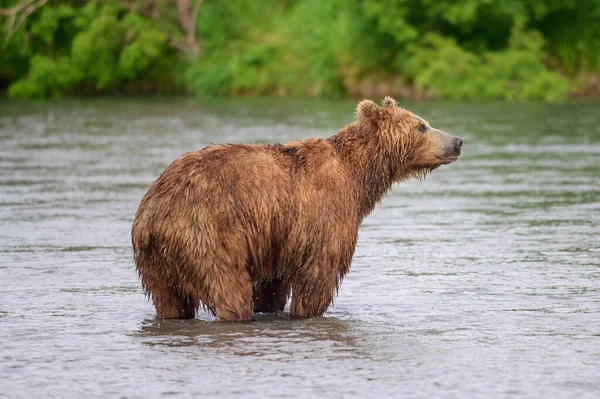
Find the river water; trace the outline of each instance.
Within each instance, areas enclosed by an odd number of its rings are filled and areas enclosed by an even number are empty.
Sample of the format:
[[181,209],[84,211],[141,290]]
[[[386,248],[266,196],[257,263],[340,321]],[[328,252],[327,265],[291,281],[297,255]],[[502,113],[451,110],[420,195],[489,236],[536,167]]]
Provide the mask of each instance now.
[[307,320],[259,315],[250,323],[217,323],[202,311],[195,321],[158,321],[151,304],[144,297],[134,267],[129,232],[137,206],[151,183],[170,162],[185,152],[220,142],[278,142],[331,135],[351,120],[356,102],[250,99],[201,101],[163,98],[159,99],[66,100],[52,103],[0,103],[0,398],[199,397],[244,398],[284,397],[587,398],[600,398],[600,104],[416,104],[407,106],[438,127],[464,138],[463,156],[457,163],[441,168],[426,179],[397,185],[362,225],[351,272],[345,279],[334,305],[323,317]]

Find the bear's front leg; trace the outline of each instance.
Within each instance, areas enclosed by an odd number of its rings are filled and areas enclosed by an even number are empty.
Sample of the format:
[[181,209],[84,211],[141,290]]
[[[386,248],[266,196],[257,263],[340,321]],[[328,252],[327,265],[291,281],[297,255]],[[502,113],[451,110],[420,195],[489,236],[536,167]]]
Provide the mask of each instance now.
[[321,316],[327,309],[332,302],[337,286],[337,273],[328,276],[318,275],[304,276],[292,284],[292,298],[290,310],[292,316],[297,317],[312,317]]

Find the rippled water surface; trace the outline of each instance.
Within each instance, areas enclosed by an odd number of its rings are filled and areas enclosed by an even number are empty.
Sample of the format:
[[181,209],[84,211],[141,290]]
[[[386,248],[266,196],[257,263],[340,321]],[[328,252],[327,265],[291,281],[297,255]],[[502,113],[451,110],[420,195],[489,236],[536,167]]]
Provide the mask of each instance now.
[[146,301],[134,269],[129,230],[136,208],[150,184],[170,162],[184,152],[221,142],[283,142],[310,136],[327,137],[352,120],[354,102],[259,100],[223,100],[204,102],[174,99],[130,100],[109,99],[15,104],[0,101],[0,397],[206,397],[435,397],[439,398],[514,397],[600,398],[600,105],[419,104],[409,107],[434,125],[464,138],[464,155],[458,163],[443,167],[425,180],[396,185],[375,212],[364,221],[352,267],[334,304],[322,318],[292,321],[284,316],[260,316],[250,323],[216,323],[204,312],[192,321],[157,321],[152,305]]

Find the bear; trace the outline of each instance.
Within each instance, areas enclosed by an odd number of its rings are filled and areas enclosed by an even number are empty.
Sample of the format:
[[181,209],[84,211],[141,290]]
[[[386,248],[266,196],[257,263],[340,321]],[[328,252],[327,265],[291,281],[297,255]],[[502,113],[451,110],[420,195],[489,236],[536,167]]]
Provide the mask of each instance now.
[[425,120],[398,106],[394,98],[386,97],[380,106],[369,100],[360,101],[356,109],[356,120],[329,138],[314,138],[282,144],[245,145],[241,144],[215,145],[184,154],[169,165],[151,186],[141,201],[132,226],[132,239],[135,265],[145,292],[152,300],[159,318],[194,318],[200,306],[214,315],[217,321],[242,321],[251,319],[257,312],[282,312],[291,295],[290,316],[303,318],[321,316],[331,304],[343,278],[349,271],[361,223],[394,184],[412,178],[421,179],[440,166],[456,161],[461,153],[462,139],[431,127]]

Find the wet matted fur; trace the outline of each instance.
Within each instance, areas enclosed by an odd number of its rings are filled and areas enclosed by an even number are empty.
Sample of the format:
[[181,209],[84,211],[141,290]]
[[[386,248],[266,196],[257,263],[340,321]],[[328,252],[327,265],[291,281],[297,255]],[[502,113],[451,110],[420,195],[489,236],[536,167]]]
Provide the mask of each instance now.
[[361,222],[373,209],[393,184],[413,177],[421,178],[441,165],[454,161],[460,155],[462,140],[429,126],[424,120],[397,106],[393,98],[387,97],[381,107],[368,100],[361,101],[357,108],[357,120],[328,139],[311,138],[282,145],[217,145],[183,155],[172,163],[152,185],[142,200],[133,223],[132,236],[135,263],[144,289],[152,299],[159,318],[193,318],[201,305],[219,320],[247,320],[256,312],[281,312],[291,294],[291,315],[302,317],[321,316],[331,303],[342,279],[349,270]]

